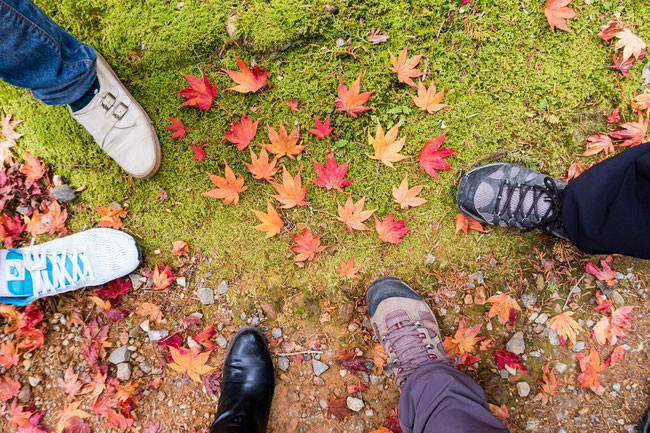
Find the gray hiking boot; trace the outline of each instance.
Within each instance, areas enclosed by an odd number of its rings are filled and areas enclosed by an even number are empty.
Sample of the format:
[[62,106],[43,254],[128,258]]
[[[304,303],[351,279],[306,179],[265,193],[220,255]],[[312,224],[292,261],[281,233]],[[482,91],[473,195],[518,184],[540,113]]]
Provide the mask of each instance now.
[[526,231],[538,229],[561,238],[568,239],[561,222],[562,196],[566,183],[523,167],[508,163],[494,163],[477,167],[465,173],[458,186],[457,205],[460,211],[483,223],[505,227],[516,228]]
[[388,366],[395,371],[395,383],[401,389],[410,374],[423,364],[437,360],[450,362],[445,352],[437,322],[432,311],[423,299],[405,283],[396,277],[382,277],[375,280],[369,285],[366,295],[367,310],[376,336],[387,354]]

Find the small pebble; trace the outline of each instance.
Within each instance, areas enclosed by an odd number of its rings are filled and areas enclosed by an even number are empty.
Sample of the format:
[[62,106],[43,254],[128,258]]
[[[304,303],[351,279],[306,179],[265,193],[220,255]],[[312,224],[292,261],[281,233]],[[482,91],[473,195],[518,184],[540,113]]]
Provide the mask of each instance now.
[[364,401],[356,397],[348,396],[346,402],[349,409],[355,412],[358,412],[362,410],[364,406]]

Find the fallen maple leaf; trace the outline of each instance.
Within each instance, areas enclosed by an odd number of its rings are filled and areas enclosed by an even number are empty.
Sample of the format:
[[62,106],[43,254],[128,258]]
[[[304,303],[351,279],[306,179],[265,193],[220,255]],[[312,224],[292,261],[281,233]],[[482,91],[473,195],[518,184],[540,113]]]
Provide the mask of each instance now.
[[128,278],[118,278],[107,283],[107,287],[95,290],[91,294],[100,296],[106,299],[116,299],[125,294],[130,290],[131,286],[131,280]]
[[472,229],[478,231],[482,233],[487,233],[490,231],[484,228],[482,224],[478,221],[462,213],[458,213],[455,217],[456,221],[456,225],[455,234],[462,230],[466,236],[468,229]]
[[571,32],[567,25],[566,20],[569,19],[575,18],[579,15],[575,11],[567,7],[571,0],[547,0],[544,13],[553,32],[554,32],[556,27],[567,32]]
[[56,433],[62,433],[63,431],[74,418],[85,419],[91,416],[90,414],[78,408],[83,401],[76,401],[69,404],[66,404],[63,411],[59,414],[56,426]]
[[244,178],[240,176],[237,178],[232,170],[225,160],[225,177],[214,175],[208,172],[208,175],[213,184],[217,186],[215,189],[202,193],[203,195],[217,199],[223,199],[223,204],[228,204],[232,203],[237,204],[239,200],[239,193],[247,190],[249,187],[244,185]]
[[619,39],[615,45],[615,51],[623,48],[622,63],[633,57],[638,60],[643,56],[646,46],[645,42],[628,28],[623,28],[613,36]]
[[618,57],[615,52],[613,55],[613,65],[607,67],[618,70],[625,77],[632,77],[632,75],[629,71],[631,70],[637,60],[633,58],[628,59],[623,62],[622,57],[619,63]]
[[507,406],[503,402],[500,406],[488,402],[488,408],[491,414],[507,427],[508,427],[508,420],[510,416]]
[[287,107],[288,107],[293,111],[298,111],[298,102],[294,99],[291,96],[286,102]]
[[295,156],[301,153],[306,146],[298,146],[297,144],[300,138],[299,133],[299,125],[288,135],[282,120],[278,132],[267,124],[267,130],[270,143],[261,145],[270,152],[280,156],[286,155],[291,159],[295,159]]
[[463,316],[459,323],[458,328],[453,337],[445,337],[443,344],[447,353],[459,355],[463,364],[472,364],[476,359],[476,357],[470,355],[476,352],[475,345],[486,337],[476,337],[484,324],[480,323],[467,327],[465,318]]
[[193,151],[194,155],[193,159],[197,161],[197,163],[201,162],[204,157],[206,153],[201,145],[198,145],[194,146],[190,146],[190,149]]
[[399,153],[405,144],[405,136],[398,140],[399,127],[397,124],[385,134],[381,125],[378,121],[375,138],[368,134],[368,141],[373,147],[375,152],[373,156],[367,155],[372,159],[378,160],[390,167],[394,168],[393,164],[408,157]]
[[609,286],[613,285],[616,279],[616,271],[610,267],[606,260],[601,260],[602,271],[596,264],[590,261],[585,262],[585,271],[595,276],[598,280],[603,281]]
[[549,322],[550,327],[557,333],[563,346],[565,345],[567,340],[574,346],[577,340],[576,336],[578,331],[583,330],[581,326],[571,317],[574,313],[570,311],[566,311],[555,316],[550,319]]
[[283,183],[281,184],[271,181],[269,181],[278,193],[277,195],[271,195],[276,199],[283,204],[282,208],[291,208],[295,206],[303,206],[307,204],[304,200],[306,192],[306,186],[302,186],[301,173],[300,169],[295,177],[291,176],[287,169],[283,166]]
[[24,427],[29,427],[29,419],[34,412],[28,411],[24,411],[22,406],[17,404],[17,399],[14,399],[10,407],[8,413],[9,417],[9,422],[11,426],[17,429]]
[[20,138],[24,134],[16,132],[15,129],[23,120],[17,120],[11,121],[12,115],[13,114],[9,113],[0,120],[0,133],[3,139],[12,144],[12,146],[16,144],[16,139]]
[[333,416],[338,419],[342,421],[345,416],[352,414],[352,412],[347,406],[347,401],[346,397],[336,398],[333,395],[332,398],[327,401],[328,412],[328,416]]
[[615,366],[619,361],[623,361],[625,364],[625,357],[626,349],[621,346],[616,346],[613,351],[610,355],[605,362],[605,365],[609,367],[610,366]]
[[431,140],[427,141],[418,156],[419,164],[420,168],[438,180],[436,170],[453,168],[444,158],[459,151],[444,147],[440,147],[445,137],[446,132],[441,135]]
[[330,115],[326,118],[325,122],[321,122],[314,114],[315,128],[313,129],[308,129],[307,131],[312,133],[316,136],[316,140],[327,137],[333,130],[333,128],[330,128]]
[[449,107],[445,104],[440,104],[444,96],[444,89],[439,92],[437,92],[435,84],[432,82],[427,90],[422,82],[418,83],[418,89],[417,96],[410,94],[410,96],[415,104],[420,110],[428,112],[432,114],[444,108]]
[[338,215],[337,220],[343,222],[346,226],[347,230],[351,233],[355,230],[370,230],[363,222],[367,220],[377,210],[365,211],[363,210],[365,203],[365,197],[363,197],[355,203],[353,201],[351,197],[348,197],[344,205],[345,206],[338,205]]
[[27,152],[23,150],[23,155],[26,162],[20,167],[20,172],[26,175],[25,183],[28,185],[32,184],[41,178],[42,178],[45,172],[45,164],[38,158],[33,156]]
[[387,355],[384,350],[380,343],[377,343],[372,351],[373,357],[373,369],[378,373],[382,371],[383,367],[387,362]]
[[357,79],[351,84],[349,90],[345,85],[341,79],[338,88],[338,95],[335,101],[335,105],[338,110],[344,111],[356,118],[360,112],[374,109],[363,105],[375,91],[360,93],[360,83],[361,75],[359,75]]
[[501,324],[505,324],[510,320],[513,325],[516,319],[516,312],[522,310],[515,299],[504,293],[500,293],[489,298],[485,301],[493,304],[490,309],[488,315],[489,319],[498,315]]
[[235,145],[238,150],[244,150],[255,137],[259,120],[254,122],[242,112],[241,121],[234,121],[229,124],[228,130],[224,134],[224,138]]
[[100,227],[104,227],[116,229],[120,230],[123,226],[123,219],[127,217],[128,212],[124,209],[122,209],[121,205],[115,206],[111,204],[108,208],[100,206],[94,209],[101,215],[101,219],[98,225]]
[[604,370],[607,367],[602,362],[598,353],[592,346],[588,356],[582,353],[577,353],[576,357],[579,361],[580,367],[582,372],[577,379],[582,388],[586,388],[591,387],[597,394],[600,387],[600,378],[598,373]]
[[11,399],[17,396],[21,388],[21,384],[17,381],[9,377],[2,377],[0,380],[0,400],[6,402]]
[[567,172],[567,181],[573,180],[593,165],[593,163],[586,163],[579,161],[574,161],[570,166]]
[[399,82],[402,82],[410,86],[416,86],[412,79],[421,76],[425,73],[415,68],[421,60],[422,55],[416,55],[408,59],[407,58],[408,52],[406,46],[400,53],[397,59],[389,50],[392,67],[388,69],[396,73],[397,73]]
[[219,348],[211,340],[214,335],[216,334],[216,330],[212,326],[208,326],[203,329],[203,331],[199,333],[192,337],[193,340],[199,343],[204,347],[210,350],[216,350]]
[[603,151],[605,155],[616,152],[611,138],[608,134],[604,134],[594,133],[594,134],[586,138],[586,149],[582,156],[590,156],[595,155]]
[[392,193],[395,200],[400,206],[403,209],[407,209],[410,207],[417,207],[427,202],[428,201],[418,196],[424,186],[420,184],[409,189],[408,184],[408,176],[407,174],[398,187],[394,186],[392,188]]
[[367,372],[371,371],[366,367],[366,363],[370,360],[358,355],[354,349],[342,349],[338,355],[333,360],[340,362],[348,371],[357,376],[359,372]]
[[497,368],[502,369],[507,365],[509,367],[514,369],[519,367],[523,372],[527,371],[526,367],[521,364],[519,356],[509,351],[505,350],[496,350],[492,356],[496,359]]
[[179,139],[183,137],[186,133],[185,126],[181,120],[170,116],[167,116],[172,123],[169,125],[165,125],[164,128],[175,132],[174,133],[171,139]]
[[201,352],[199,348],[193,347],[189,350],[182,348],[182,351],[169,345],[169,351],[174,362],[166,364],[172,369],[188,376],[192,379],[199,383],[202,383],[201,375],[209,373],[215,369],[207,365],[206,364],[211,352]]
[[370,433],[393,433],[392,430],[388,429],[387,427],[381,426],[377,429],[375,429],[369,432]]
[[262,231],[266,233],[265,238],[267,239],[279,233],[284,225],[283,221],[277,212],[267,199],[267,213],[259,211],[254,211],[255,215],[262,223],[253,227],[253,228],[257,230]]
[[212,86],[208,78],[202,69],[202,79],[190,75],[182,74],[186,79],[190,87],[182,89],[174,93],[178,93],[183,97],[187,98],[187,101],[180,105],[182,106],[189,105],[197,106],[198,109],[207,110],[211,107],[217,88],[217,83]]
[[5,243],[8,248],[13,248],[14,242],[20,240],[22,233],[26,230],[26,225],[22,221],[18,215],[11,217],[7,217],[0,214],[0,239]]
[[156,265],[156,266],[152,272],[147,276],[152,278],[153,284],[153,290],[162,290],[168,288],[175,279],[173,275],[170,267],[161,262]]
[[146,317],[150,320],[158,323],[162,320],[163,316],[160,306],[147,302],[140,302],[138,306],[135,311],[136,314]]
[[233,81],[239,85],[226,89],[242,93],[255,92],[267,84],[267,72],[265,67],[254,66],[253,69],[249,68],[248,64],[235,55],[235,58],[240,71],[233,71],[222,69]]
[[335,157],[332,152],[326,162],[326,166],[325,167],[313,160],[314,168],[318,177],[318,178],[312,180],[315,184],[328,190],[333,188],[342,192],[342,188],[350,184],[355,179],[344,179],[345,175],[347,171],[349,162],[344,163],[338,166]]
[[279,156],[275,156],[273,160],[269,163],[269,155],[265,148],[262,148],[258,158],[252,150],[250,150],[251,158],[251,164],[244,162],[255,179],[259,179],[272,180],[279,169],[276,165]]
[[[606,115],[606,122],[612,124],[620,122],[620,108],[617,108],[612,111],[612,113]],[[634,110],[634,106],[633,108],[634,112],[639,110]],[[650,92],[648,95],[650,96]]]
[[556,396],[559,383],[555,376],[550,362],[547,362],[544,366],[542,370],[542,379],[536,381],[540,389],[540,393],[532,400],[534,401],[541,401],[543,405],[545,405],[553,401],[553,397]]
[[324,246],[321,246],[320,236],[313,234],[309,229],[305,228],[299,233],[290,233],[296,243],[288,248],[298,254],[294,259],[297,262],[312,261],[317,253],[321,252],[328,247]]
[[624,25],[618,17],[613,17],[609,22],[609,23],[600,27],[601,31],[599,32],[597,36],[606,41],[608,41],[613,38],[619,32],[623,29],[631,25]]
[[19,361],[20,357],[16,350],[14,343],[8,339],[4,339],[0,345],[0,365],[4,368],[8,368],[12,366],[17,366]]
[[160,433],[161,431],[161,422],[159,421],[155,422],[151,420],[147,420],[147,422],[143,429],[142,429],[140,433]]
[[66,370],[63,378],[59,377],[57,378],[57,382],[61,388],[63,388],[64,393],[68,395],[72,399],[74,399],[76,395],[81,389],[83,387],[83,383],[79,379],[79,375],[75,373],[72,366],[69,366]]
[[402,238],[411,228],[404,227],[406,219],[395,221],[392,212],[382,220],[380,220],[374,215],[375,223],[375,228],[380,240],[393,244],[397,244],[402,242]]
[[187,243],[181,240],[177,240],[179,241],[174,241],[171,243],[172,247],[170,250],[170,253],[175,256],[188,256],[189,252],[189,248]]
[[7,164],[12,164],[14,161],[14,157],[13,153],[10,149],[15,146],[10,141],[4,140],[0,140],[0,162]]
[[638,122],[629,122],[619,125],[619,129],[609,134],[610,136],[615,139],[625,140],[621,143],[617,147],[633,147],[642,143],[645,141],[645,137],[647,133],[650,117],[648,119],[644,119],[642,113],[638,111]]
[[[646,91],[646,92],[632,98],[631,103],[631,107],[633,111],[638,112],[645,110],[650,109],[650,93]],[[616,120],[620,122],[620,117]],[[621,109],[616,109],[619,110]]]
[[341,276],[342,278],[353,279],[357,277],[356,273],[361,269],[361,266],[354,267],[354,256],[352,255],[350,259],[346,262],[340,257],[340,267],[336,270]]

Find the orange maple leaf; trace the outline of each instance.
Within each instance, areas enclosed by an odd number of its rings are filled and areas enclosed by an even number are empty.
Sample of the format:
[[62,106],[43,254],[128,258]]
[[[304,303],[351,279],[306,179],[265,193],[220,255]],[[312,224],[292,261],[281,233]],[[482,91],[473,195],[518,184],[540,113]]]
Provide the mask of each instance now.
[[83,387],[83,383],[79,379],[79,374],[74,373],[73,367],[69,366],[64,373],[64,377],[62,378],[58,377],[57,380],[59,386],[63,388],[64,393],[68,395],[72,399],[74,399],[76,395],[81,389]]
[[135,311],[136,314],[146,317],[150,320],[158,323],[162,320],[163,316],[161,309],[161,307],[155,304],[147,302],[140,302],[138,306]]
[[301,168],[295,177],[292,177],[286,168],[283,166],[283,183],[281,184],[271,181],[269,181],[278,193],[277,195],[271,195],[276,199],[283,204],[282,208],[291,208],[295,206],[303,206],[307,204],[304,200],[306,192],[306,186],[302,186],[301,173]]
[[577,338],[576,339],[577,332],[583,330],[579,324],[571,317],[574,313],[570,311],[566,311],[553,317],[549,320],[549,325],[558,335],[562,344],[565,345],[567,340],[571,342],[571,346],[575,345]]
[[215,189],[202,193],[203,195],[218,199],[223,199],[223,204],[228,204],[232,203],[237,204],[239,200],[239,193],[247,190],[249,187],[244,185],[244,178],[241,176],[237,178],[233,172],[225,160],[225,177],[214,175],[208,172],[208,175],[213,184],[217,186]]
[[161,262],[157,264],[153,271],[147,276],[153,279],[153,290],[162,290],[167,288],[176,279],[173,275],[170,267]]
[[488,233],[490,230],[485,229],[480,222],[462,213],[458,213],[455,217],[456,221],[456,229],[455,234],[462,230],[466,236],[468,229],[473,229],[483,233]]
[[613,139],[624,140],[624,141],[616,146],[621,147],[633,147],[644,142],[647,134],[650,118],[644,119],[642,113],[638,112],[638,122],[627,122],[618,126],[619,129],[609,134]]
[[17,352],[13,342],[5,338],[0,345],[0,364],[4,368],[8,368],[12,366],[17,366],[20,358],[19,354]]
[[16,139],[17,139],[24,135],[15,131],[15,129],[23,120],[11,120],[12,115],[13,114],[9,113],[0,120],[0,134],[4,140],[8,141],[12,146],[16,144]]
[[509,319],[513,325],[516,319],[516,311],[522,311],[516,300],[504,293],[500,293],[500,294],[492,296],[485,301],[493,304],[490,309],[488,315],[489,319],[498,315],[501,324],[505,324]]
[[84,419],[90,417],[91,415],[79,408],[82,402],[81,400],[66,404],[63,411],[59,414],[56,426],[56,433],[62,433],[63,431],[74,418]]
[[537,381],[537,383],[540,388],[540,392],[532,401],[541,401],[544,406],[549,402],[552,402],[553,398],[557,393],[557,389],[559,382],[555,377],[550,361],[543,366],[542,372],[542,379]]
[[26,179],[25,181],[28,186],[32,184],[43,176],[45,172],[45,164],[38,158],[33,156],[27,152],[23,150],[25,162],[20,168],[20,172],[26,175]]
[[590,156],[595,155],[603,151],[605,155],[616,152],[611,138],[608,134],[604,134],[594,133],[594,134],[586,138],[586,149],[582,156]]
[[401,220],[394,220],[393,214],[392,212],[382,220],[381,220],[374,216],[375,222],[375,229],[380,240],[393,244],[397,244],[402,242],[402,237],[412,229],[405,227],[405,219]]
[[0,400],[6,402],[11,399],[18,395],[21,388],[21,384],[17,381],[9,377],[0,377]]
[[363,106],[374,92],[375,91],[360,93],[360,83],[361,75],[359,75],[357,79],[351,84],[349,90],[345,85],[341,79],[338,88],[338,95],[334,102],[337,109],[346,112],[356,118],[357,114],[374,108]]
[[207,110],[211,107],[217,88],[218,84],[216,83],[212,86],[209,79],[202,69],[202,79],[189,75],[181,74],[187,81],[190,86],[174,93],[178,93],[183,97],[188,99],[180,106],[193,105],[202,110]]
[[0,140],[0,163],[12,165],[14,161],[14,157],[13,153],[10,149],[15,146],[10,141],[4,140]]
[[68,231],[65,226],[65,222],[67,218],[67,210],[59,205],[57,201],[54,201],[50,203],[42,202],[43,212],[36,210],[31,217],[23,216],[26,226],[25,230],[29,233],[36,235],[47,233],[53,234],[57,233],[64,234]]
[[645,110],[650,108],[650,93],[646,92],[632,98],[631,103],[631,107],[633,111],[638,112]]
[[193,347],[189,350],[182,348],[180,350],[172,346],[168,346],[172,358],[174,362],[166,364],[173,370],[187,375],[192,379],[199,383],[203,383],[200,376],[206,374],[214,370],[214,367],[206,365],[206,363],[210,356],[210,350],[202,353],[199,348]]
[[378,121],[375,138],[368,134],[368,141],[373,147],[375,152],[373,156],[367,155],[372,159],[378,160],[390,167],[394,168],[393,164],[408,157],[399,153],[405,144],[405,136],[398,140],[399,127],[397,124],[385,134],[381,125]]
[[100,206],[94,209],[101,215],[101,219],[98,225],[100,227],[106,227],[120,230],[123,226],[123,219],[127,217],[127,210],[122,209],[121,205],[115,206],[111,204],[108,208]]
[[565,31],[571,32],[567,25],[566,20],[577,17],[578,15],[575,11],[567,7],[571,0],[547,0],[547,1],[544,13],[553,32],[556,27]]
[[222,69],[230,78],[239,85],[226,89],[242,93],[255,92],[264,86],[267,82],[267,72],[265,67],[254,66],[251,70],[248,64],[235,55],[235,58],[240,71],[234,71]]
[[172,244],[172,249],[171,247],[170,252],[172,255],[179,256],[188,256],[189,252],[189,248],[187,243],[181,240],[177,240],[179,241],[174,241],[170,244]]
[[363,197],[355,203],[353,201],[351,197],[348,197],[343,207],[338,203],[338,215],[337,220],[343,222],[346,226],[347,230],[351,233],[355,230],[371,230],[363,222],[367,220],[377,210],[364,211],[363,209],[365,202],[365,197]]
[[418,108],[423,111],[427,111],[431,114],[449,106],[445,104],[440,104],[444,96],[444,89],[439,92],[437,92],[435,84],[432,81],[429,88],[425,88],[424,84],[420,82],[418,85],[418,91],[417,96],[410,94],[413,101]]
[[577,353],[575,357],[579,360],[580,368],[582,372],[577,379],[583,389],[590,387],[595,393],[600,393],[600,378],[598,373],[602,371],[606,368],[606,365],[602,362],[598,353],[592,345],[588,356],[582,353]]
[[244,162],[255,179],[259,179],[272,180],[279,169],[276,165],[277,161],[280,156],[276,155],[273,160],[269,163],[269,156],[266,149],[263,147],[258,158],[252,150],[250,150],[251,158],[251,164]]
[[383,348],[380,343],[377,343],[372,351],[373,357],[373,370],[378,371],[376,372],[381,372],[383,367],[387,362],[387,356]]
[[283,121],[281,121],[278,132],[267,124],[267,130],[270,143],[261,145],[270,152],[280,156],[286,155],[291,159],[295,159],[295,155],[300,154],[306,146],[298,146],[297,144],[300,138],[299,133],[299,125],[288,135]]
[[477,348],[475,347],[477,343],[486,337],[476,337],[482,327],[482,322],[467,328],[465,317],[460,320],[459,325],[454,337],[445,337],[443,344],[447,353],[454,353],[460,355],[464,362],[468,360],[468,356],[476,352]]
[[416,86],[412,79],[421,76],[425,73],[415,68],[421,60],[422,55],[417,55],[407,59],[408,52],[406,46],[400,53],[397,59],[389,50],[392,67],[388,69],[398,74],[398,80],[410,86]]
[[280,216],[267,199],[267,213],[259,211],[254,211],[255,215],[262,223],[253,227],[253,228],[257,230],[262,231],[266,233],[265,238],[267,239],[274,236],[280,232],[284,224]]
[[382,426],[377,429],[371,431],[368,433],[393,433],[392,430],[391,430],[386,427]]
[[241,117],[241,121],[234,121],[230,123],[229,128],[224,134],[224,138],[234,144],[238,150],[244,150],[255,137],[259,120],[254,122],[247,116],[243,113]]
[[410,207],[417,207],[427,202],[427,200],[417,196],[425,186],[421,185],[415,186],[409,189],[408,184],[408,176],[407,174],[398,187],[394,186],[392,188],[392,193],[395,200],[401,207],[403,209],[407,209]]
[[313,234],[309,229],[305,228],[299,233],[290,233],[296,243],[288,248],[297,253],[297,255],[294,260],[297,262],[312,261],[317,253],[321,252],[328,247],[324,246],[321,246],[320,236]]
[[340,267],[336,270],[341,276],[342,278],[353,279],[357,277],[356,273],[361,269],[361,266],[354,267],[354,257],[353,254],[347,263],[340,257]]

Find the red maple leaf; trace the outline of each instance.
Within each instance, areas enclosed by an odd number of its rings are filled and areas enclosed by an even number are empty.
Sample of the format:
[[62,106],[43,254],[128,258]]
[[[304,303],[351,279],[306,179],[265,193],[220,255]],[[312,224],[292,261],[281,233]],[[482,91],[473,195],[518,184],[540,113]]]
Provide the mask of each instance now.
[[363,106],[374,92],[375,91],[360,93],[360,83],[361,75],[356,79],[348,89],[341,79],[338,88],[338,96],[335,100],[335,105],[337,109],[346,112],[356,118],[357,114],[372,109],[371,107]]
[[505,365],[506,365],[512,368],[520,368],[523,372],[528,370],[521,364],[519,356],[513,353],[506,350],[496,350],[492,355],[496,360],[497,366],[499,369],[503,369]]
[[235,145],[238,150],[244,150],[255,137],[259,120],[254,122],[243,113],[240,121],[234,121],[230,123],[229,128],[224,134],[224,138]]
[[178,93],[183,97],[189,99],[180,106],[189,105],[194,105],[203,110],[207,110],[211,107],[217,88],[217,82],[213,87],[208,78],[203,70],[201,70],[203,76],[202,80],[196,77],[190,75],[182,74],[187,80],[190,87],[182,89],[174,93]]
[[286,102],[287,107],[288,107],[293,111],[298,111],[298,102],[294,99],[291,96]]
[[210,350],[217,350],[218,348],[210,339],[216,334],[216,330],[211,326],[207,326],[209,327],[205,327],[203,331],[191,338],[196,341],[206,348]]
[[328,189],[328,190],[333,188],[339,191],[344,187],[351,183],[355,179],[343,179],[347,171],[349,162],[344,163],[338,166],[333,153],[331,153],[326,163],[325,167],[313,160],[314,167],[318,178],[311,180],[317,185]]
[[240,71],[233,71],[222,69],[230,78],[239,85],[226,89],[242,93],[255,92],[264,86],[267,82],[267,73],[266,68],[257,66],[249,68],[248,64],[235,55],[235,58]]
[[0,237],[8,248],[12,248],[15,241],[19,240],[26,227],[26,225],[22,222],[21,218],[17,215],[13,217],[7,217],[3,215],[0,215]]
[[638,122],[629,122],[619,125],[619,130],[610,133],[610,136],[615,139],[624,140],[622,143],[618,144],[618,147],[633,147],[642,143],[645,141],[645,137],[647,133],[650,117],[645,120],[642,114],[639,110],[638,115]]
[[320,245],[320,238],[318,235],[314,235],[309,229],[305,228],[300,233],[290,233],[296,243],[288,248],[296,253],[295,262],[312,261],[317,253],[321,252],[328,247]]
[[130,290],[131,286],[131,280],[128,278],[118,278],[118,279],[111,281],[107,284],[107,287],[96,290],[92,292],[92,295],[97,296],[103,297],[105,299],[114,299],[120,296],[126,294]]
[[25,183],[29,186],[38,180],[44,175],[45,171],[45,164],[38,158],[33,156],[27,152],[23,150],[25,162],[20,168],[20,172],[26,175]]
[[612,113],[606,115],[606,122],[612,124],[620,122],[620,108],[615,108]]
[[181,120],[170,116],[168,116],[172,124],[163,126],[164,128],[172,131],[175,131],[172,137],[174,139],[179,139],[183,137],[186,133],[185,126]]
[[601,260],[602,271],[596,264],[588,260],[585,264],[585,271],[595,276],[598,280],[606,282],[608,286],[611,286],[616,278],[616,271],[610,267],[606,260]]
[[419,164],[420,168],[438,180],[436,170],[448,169],[453,167],[442,158],[444,158],[459,151],[443,147],[442,149],[440,147],[446,135],[446,132],[441,135],[431,140],[427,141],[418,156]]
[[347,406],[347,401],[346,397],[336,398],[334,395],[329,401],[328,399],[328,415],[333,416],[341,421],[345,416],[352,414],[352,412]]
[[[624,61],[622,56],[620,63],[618,60],[617,55],[615,52],[613,55],[613,65],[607,67],[618,70],[623,76],[628,77],[633,76],[629,72],[634,65],[637,59],[635,57],[631,57]],[[639,59],[643,57],[642,53]]]
[[190,146],[190,148],[194,153],[194,157],[193,159],[197,161],[197,163],[201,162],[206,153],[201,145],[196,145],[198,146]]
[[406,219],[395,221],[392,212],[381,221],[375,216],[375,228],[378,234],[379,239],[392,244],[396,244],[402,242],[402,237],[411,229],[404,226]]
[[611,138],[608,134],[604,134],[594,133],[594,134],[586,138],[586,149],[582,156],[588,156],[595,155],[603,151],[605,155],[616,152]]
[[362,357],[357,355],[355,349],[342,349],[338,356],[334,360],[339,362],[350,372],[358,376],[359,372],[367,372],[371,371],[364,365],[371,360]]
[[625,357],[626,349],[621,346],[617,345],[613,351],[606,360],[605,363],[606,366],[612,366],[616,365],[619,361],[623,361],[625,364]]
[[324,122],[321,122],[314,114],[315,128],[311,129],[306,130],[316,135],[316,140],[327,137],[333,130],[333,128],[330,128],[330,118],[329,114]]

